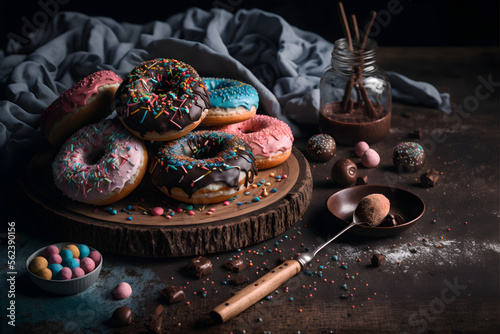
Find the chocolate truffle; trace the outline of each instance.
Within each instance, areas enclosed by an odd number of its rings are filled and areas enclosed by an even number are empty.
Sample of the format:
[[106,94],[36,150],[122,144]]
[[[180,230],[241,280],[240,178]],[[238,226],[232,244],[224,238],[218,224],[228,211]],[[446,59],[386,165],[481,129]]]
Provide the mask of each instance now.
[[330,160],[334,156],[336,149],[336,143],[333,137],[327,134],[318,134],[313,136],[308,140],[307,145],[307,152],[310,158],[316,161],[321,162],[325,162]]
[[413,142],[403,142],[394,147],[393,158],[393,163],[397,170],[401,172],[409,173],[414,172],[418,170],[424,165],[425,161],[425,153],[423,148],[420,144]]
[[356,182],[357,174],[358,169],[355,163],[349,159],[341,158],[333,164],[332,173],[332,177],[335,182],[340,185],[345,187],[350,185]]
[[129,325],[132,321],[132,312],[130,308],[126,306],[121,306],[114,311],[112,315],[112,319],[114,323],[118,326],[124,326]]
[[390,207],[390,202],[384,195],[380,194],[371,194],[362,198],[362,199],[356,208],[355,213],[360,222],[368,223],[369,225],[374,226],[381,224],[389,213]]
[[213,270],[212,264],[210,260],[204,257],[200,256],[195,258],[191,259],[186,268],[187,271],[197,278],[200,278],[207,275],[211,274]]

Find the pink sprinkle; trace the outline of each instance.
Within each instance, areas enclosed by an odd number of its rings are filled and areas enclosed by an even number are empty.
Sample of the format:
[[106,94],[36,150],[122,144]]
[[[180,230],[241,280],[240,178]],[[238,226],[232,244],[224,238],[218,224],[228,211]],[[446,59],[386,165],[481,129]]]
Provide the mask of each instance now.
[[228,201],[224,201],[223,204],[227,206],[228,205],[231,203]]
[[183,209],[179,207],[174,210],[178,213],[184,212],[183,211]]
[[212,211],[209,211],[205,214],[210,215],[214,214],[213,213]]
[[190,210],[186,213],[189,213],[187,214],[191,216],[195,215],[195,212],[192,210]]
[[173,217],[170,215],[166,215],[164,216],[168,219],[171,219]]
[[215,211],[217,210],[215,208],[212,208],[208,210],[212,212]]
[[282,178],[286,179],[287,177],[287,175],[285,173],[282,177]]

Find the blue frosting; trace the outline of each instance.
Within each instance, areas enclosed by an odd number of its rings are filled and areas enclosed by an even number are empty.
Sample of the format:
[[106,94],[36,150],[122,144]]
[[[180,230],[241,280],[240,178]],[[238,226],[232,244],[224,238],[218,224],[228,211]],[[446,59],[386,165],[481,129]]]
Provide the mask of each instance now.
[[203,81],[210,94],[209,97],[212,107],[231,108],[235,108],[239,106],[242,106],[250,110],[253,105],[258,109],[259,97],[255,88],[248,84],[235,80],[224,78],[203,78]]

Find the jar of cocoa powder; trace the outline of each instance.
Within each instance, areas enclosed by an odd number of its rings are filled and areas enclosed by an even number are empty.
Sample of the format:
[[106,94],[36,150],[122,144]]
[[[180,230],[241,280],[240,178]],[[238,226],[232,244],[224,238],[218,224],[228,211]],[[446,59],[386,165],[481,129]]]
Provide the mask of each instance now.
[[382,140],[390,130],[391,120],[392,103],[390,83],[386,74],[377,64],[376,60],[377,44],[374,40],[367,39],[365,45],[353,42],[351,48],[347,40],[343,38],[335,42],[331,61],[332,67],[323,74],[320,84],[320,103],[319,118],[320,130],[334,137],[335,141],[341,145],[354,145],[360,141],[365,141],[370,144]]

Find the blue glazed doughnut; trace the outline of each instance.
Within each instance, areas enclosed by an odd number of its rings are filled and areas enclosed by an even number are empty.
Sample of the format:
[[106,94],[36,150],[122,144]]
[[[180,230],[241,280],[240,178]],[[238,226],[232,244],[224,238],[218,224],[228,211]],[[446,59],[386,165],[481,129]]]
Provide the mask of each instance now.
[[256,114],[259,102],[259,97],[257,92],[253,86],[236,80],[224,78],[216,78],[208,77],[202,79],[209,93],[209,97],[211,106],[207,115],[201,125],[210,126],[219,126],[237,123],[250,119]]
[[257,173],[255,159],[250,147],[246,142],[234,135],[215,131],[194,131],[176,140],[167,143],[160,149],[151,162],[150,171],[153,183],[168,196],[180,201],[190,203],[212,203],[221,202],[235,196],[244,191]]

